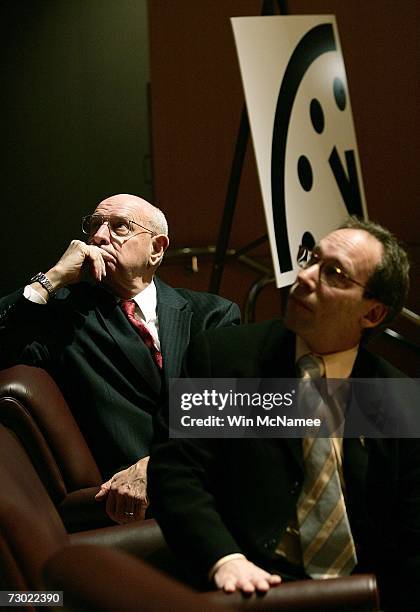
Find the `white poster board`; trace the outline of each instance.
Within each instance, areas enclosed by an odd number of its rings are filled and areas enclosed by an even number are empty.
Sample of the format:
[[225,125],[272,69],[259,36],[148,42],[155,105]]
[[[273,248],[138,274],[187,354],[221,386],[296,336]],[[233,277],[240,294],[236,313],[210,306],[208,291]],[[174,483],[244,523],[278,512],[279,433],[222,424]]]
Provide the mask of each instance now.
[[335,16],[303,16],[240,17],[231,19],[237,49],[261,188],[277,286],[286,286],[294,281],[297,269],[296,258],[299,245],[303,243],[310,246],[339,225],[349,213],[367,217],[367,213],[348,88],[335,18]]

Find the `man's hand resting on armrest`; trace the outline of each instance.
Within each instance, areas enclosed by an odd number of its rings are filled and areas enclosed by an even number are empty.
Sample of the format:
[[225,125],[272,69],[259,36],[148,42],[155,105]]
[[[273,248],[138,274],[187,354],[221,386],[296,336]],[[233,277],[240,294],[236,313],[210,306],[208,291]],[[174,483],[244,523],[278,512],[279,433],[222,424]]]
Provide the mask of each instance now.
[[128,523],[134,520],[143,520],[149,503],[147,495],[147,466],[149,459],[148,456],[141,459],[133,465],[128,468],[117,473],[109,480],[101,485],[100,491],[96,494],[95,499],[101,501],[106,499],[106,512],[110,518],[120,524]]
[[276,574],[271,574],[257,566],[244,557],[228,560],[217,568],[213,576],[214,583],[218,589],[223,589],[227,594],[239,590],[246,594],[252,593],[255,591],[264,592],[268,591],[270,587],[278,585],[281,581],[281,577]]

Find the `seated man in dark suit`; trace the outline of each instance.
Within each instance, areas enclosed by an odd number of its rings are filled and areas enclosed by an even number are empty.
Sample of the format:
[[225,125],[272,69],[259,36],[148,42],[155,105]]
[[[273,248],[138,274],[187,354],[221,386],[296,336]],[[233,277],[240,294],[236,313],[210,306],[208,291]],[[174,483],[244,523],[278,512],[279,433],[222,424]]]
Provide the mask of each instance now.
[[[311,577],[334,577],[356,572],[376,572],[385,608],[401,611],[420,607],[420,442],[416,439],[317,438],[328,443],[329,455],[315,445],[304,446],[309,439],[295,438],[223,439],[165,439],[162,432],[152,450],[148,471],[152,509],[170,546],[200,576],[211,580],[224,592],[266,590],[284,580]],[[409,266],[406,254],[387,230],[373,223],[350,219],[345,225],[322,239],[312,250],[301,249],[299,259],[302,269],[290,291],[284,324],[278,320],[201,333],[191,345],[186,357],[185,372],[191,378],[295,378],[297,361],[309,356],[326,378],[400,378],[403,374],[365,349],[361,339],[395,317],[403,306],[408,287]],[[331,471],[323,481],[313,479],[317,459]],[[328,520],[319,520],[319,502],[323,503]],[[167,428],[163,417],[160,427]]]
[[[237,305],[215,295],[170,287],[154,276],[169,243],[167,221],[161,211],[139,197],[123,194],[107,198],[99,204],[92,215],[84,217],[82,228],[89,242],[73,240],[59,261],[44,274],[40,273],[33,277],[28,286],[0,300],[0,367],[4,368],[19,363],[39,366],[49,371],[62,390],[84,434],[103,475],[107,480],[96,497],[105,501],[109,516],[119,522],[143,518],[148,504],[146,492],[146,471],[152,434],[152,415],[167,390],[169,378],[179,375],[184,354],[190,340],[201,330],[238,323],[240,315]],[[90,282],[82,282],[82,275],[87,276]]]

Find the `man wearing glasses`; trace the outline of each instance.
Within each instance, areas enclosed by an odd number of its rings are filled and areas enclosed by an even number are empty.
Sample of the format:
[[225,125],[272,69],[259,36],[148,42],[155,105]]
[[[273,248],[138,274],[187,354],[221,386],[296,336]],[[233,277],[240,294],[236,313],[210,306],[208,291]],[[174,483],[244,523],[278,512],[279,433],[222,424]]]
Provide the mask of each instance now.
[[[339,577],[355,572],[376,572],[385,610],[420,610],[420,445],[417,439],[312,438],[242,439],[233,440],[219,435],[217,439],[165,439],[153,446],[149,468],[151,505],[168,543],[199,578],[208,577],[218,589],[248,593],[267,590],[286,579]],[[301,269],[290,291],[284,322],[278,320],[206,332],[197,336],[187,352],[185,374],[192,378],[296,378],[298,367],[303,378],[400,378],[403,374],[364,348],[363,339],[399,314],[407,294],[409,266],[406,254],[389,231],[373,223],[351,219],[341,228],[324,237],[312,250],[301,246],[297,257]],[[397,397],[395,411],[401,407]]]
[[[122,194],[104,199],[92,214],[82,218],[82,230],[88,241],[73,240],[59,261],[45,273],[38,273],[22,291],[3,299],[0,309],[1,368],[21,362],[42,367],[49,371],[61,388],[75,415],[106,481],[96,497],[105,502],[109,517],[121,523],[143,518],[148,504],[146,489],[146,473],[152,434],[152,416],[167,389],[169,378],[179,375],[184,354],[190,339],[203,329],[239,323],[239,309],[235,304],[214,295],[170,287],[154,276],[169,244],[167,221],[161,211],[139,197]],[[82,282],[86,276],[90,282]]]

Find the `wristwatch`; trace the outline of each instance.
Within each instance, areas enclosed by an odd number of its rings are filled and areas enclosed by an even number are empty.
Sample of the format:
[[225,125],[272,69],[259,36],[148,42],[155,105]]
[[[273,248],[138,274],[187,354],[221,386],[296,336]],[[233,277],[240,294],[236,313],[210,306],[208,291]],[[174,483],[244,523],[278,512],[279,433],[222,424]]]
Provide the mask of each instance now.
[[30,283],[38,282],[48,293],[50,298],[53,298],[56,294],[56,292],[53,287],[50,281],[44,273],[40,272],[34,276],[30,279]]

